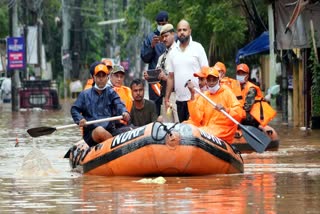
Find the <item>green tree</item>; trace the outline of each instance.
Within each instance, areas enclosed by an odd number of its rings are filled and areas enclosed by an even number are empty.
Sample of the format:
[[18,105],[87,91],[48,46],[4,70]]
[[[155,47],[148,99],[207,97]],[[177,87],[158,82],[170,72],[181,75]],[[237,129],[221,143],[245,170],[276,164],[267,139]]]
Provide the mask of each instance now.
[[9,20],[8,11],[8,7],[6,3],[2,3],[5,1],[0,1],[0,30],[0,38],[4,38],[9,35]]
[[170,0],[162,0],[150,1],[146,0],[142,1],[138,0],[131,0],[130,2],[131,6],[127,9],[127,14],[129,29],[131,33],[140,34],[138,24],[140,20],[136,17],[144,16],[154,24],[154,16],[161,10],[165,10],[169,12],[169,21],[176,26],[179,20],[184,19],[188,20],[192,29],[192,36],[194,40],[200,42],[204,47],[208,55],[210,65],[219,60],[226,62],[226,64],[233,64],[238,49],[261,33],[262,32],[254,32],[254,35],[248,34],[249,30],[253,28],[250,25],[254,24],[252,20],[262,19],[260,23],[264,23],[259,11],[263,11],[263,18],[266,14],[267,6],[262,0],[258,0],[259,8],[255,7],[254,1],[251,0],[246,7],[251,11],[256,11],[249,15],[245,9],[245,5],[237,0],[218,0],[212,1],[200,0],[196,1],[192,0],[178,0],[174,1]]
[[53,74],[53,80],[63,76],[63,69],[61,63],[61,58],[62,32],[56,19],[60,14],[61,0],[51,0],[49,1],[43,1],[42,3],[43,13],[42,11],[43,29],[43,42],[46,48],[46,55],[47,61],[51,62],[52,66]]

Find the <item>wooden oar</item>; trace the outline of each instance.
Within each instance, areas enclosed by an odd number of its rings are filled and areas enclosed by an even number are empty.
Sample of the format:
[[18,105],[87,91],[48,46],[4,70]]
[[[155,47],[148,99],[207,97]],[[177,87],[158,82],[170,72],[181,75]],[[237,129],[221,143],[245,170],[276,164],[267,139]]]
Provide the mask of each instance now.
[[[261,131],[255,127],[251,126],[246,126],[241,124],[224,110],[220,110],[220,111],[240,128],[243,132],[242,132],[244,137],[248,143],[253,149],[259,153],[260,153],[264,152],[266,148],[272,140]],[[193,89],[198,93],[204,98],[211,104],[216,107],[216,104],[197,88]]]
[[[54,127],[39,127],[28,129],[27,131],[31,137],[38,137],[40,136],[52,134],[54,132],[58,130],[75,127],[79,126],[76,124],[71,124],[69,125],[60,126]],[[117,116],[113,117],[107,118],[95,120],[86,122],[86,125],[89,125],[97,123],[112,121],[119,120],[123,119],[123,116]]]

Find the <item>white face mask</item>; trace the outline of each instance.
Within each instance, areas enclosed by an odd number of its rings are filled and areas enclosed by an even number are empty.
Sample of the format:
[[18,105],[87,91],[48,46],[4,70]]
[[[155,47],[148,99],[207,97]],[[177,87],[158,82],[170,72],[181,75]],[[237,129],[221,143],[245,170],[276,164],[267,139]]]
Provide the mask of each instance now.
[[236,75],[236,79],[241,83],[245,83],[245,81],[246,75]]
[[208,85],[208,90],[211,94],[215,94],[220,88],[219,80],[216,85],[212,87],[209,87]]
[[108,84],[106,84],[103,88],[99,88],[96,83],[95,85],[94,83],[94,88],[101,91],[107,88]]
[[157,29],[160,33],[163,26],[161,25],[157,25]]

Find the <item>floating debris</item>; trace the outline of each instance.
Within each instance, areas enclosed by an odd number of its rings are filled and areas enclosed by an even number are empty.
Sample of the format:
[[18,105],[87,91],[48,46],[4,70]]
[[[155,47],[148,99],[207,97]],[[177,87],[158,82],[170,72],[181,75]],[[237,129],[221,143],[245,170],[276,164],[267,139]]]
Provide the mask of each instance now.
[[162,184],[166,183],[165,177],[164,179],[162,176],[160,176],[154,179],[150,178],[144,178],[137,181],[133,181],[135,182],[140,183],[151,183]]

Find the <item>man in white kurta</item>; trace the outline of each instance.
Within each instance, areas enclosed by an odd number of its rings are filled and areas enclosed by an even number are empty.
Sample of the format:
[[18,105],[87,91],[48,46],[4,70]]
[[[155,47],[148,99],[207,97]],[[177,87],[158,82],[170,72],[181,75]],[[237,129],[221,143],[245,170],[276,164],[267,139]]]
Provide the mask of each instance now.
[[191,97],[189,90],[185,86],[186,82],[189,80],[193,81],[198,86],[198,79],[193,76],[193,74],[200,71],[202,66],[208,66],[208,62],[207,57],[205,51],[203,47],[200,43],[193,41],[191,37],[191,29],[189,23],[185,20],[181,20],[177,26],[177,31],[178,41],[176,45],[171,52],[170,58],[168,58],[168,68],[169,74],[167,82],[167,88],[166,92],[165,101],[166,108],[168,108],[171,93],[174,89],[176,96],[176,101],[179,120],[181,123],[189,118],[189,114],[187,102]]

